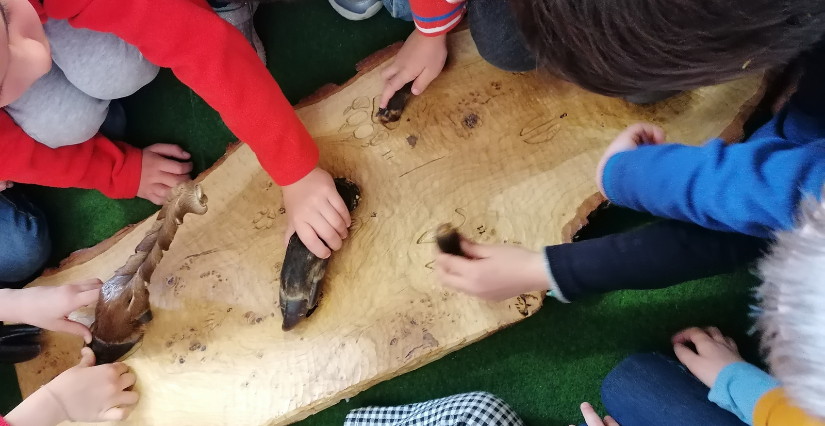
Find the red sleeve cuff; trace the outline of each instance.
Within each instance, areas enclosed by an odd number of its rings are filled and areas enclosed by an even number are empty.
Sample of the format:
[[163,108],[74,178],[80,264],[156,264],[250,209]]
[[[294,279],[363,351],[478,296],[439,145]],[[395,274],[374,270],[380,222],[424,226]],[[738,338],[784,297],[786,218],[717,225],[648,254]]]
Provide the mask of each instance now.
[[123,150],[125,156],[122,167],[118,170],[115,170],[112,175],[113,179],[109,191],[101,191],[108,197],[116,199],[120,198],[125,199],[136,198],[139,188],[142,170],[142,150],[120,141],[113,141],[113,143]]

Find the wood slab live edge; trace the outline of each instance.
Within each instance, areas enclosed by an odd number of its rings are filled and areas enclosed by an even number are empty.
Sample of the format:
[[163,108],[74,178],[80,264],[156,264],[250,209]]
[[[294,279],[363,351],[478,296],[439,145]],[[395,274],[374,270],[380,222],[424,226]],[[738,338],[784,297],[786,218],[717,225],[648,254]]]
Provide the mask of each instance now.
[[[480,58],[467,30],[450,36],[451,59],[443,74],[431,84],[424,96],[412,99],[401,121],[385,128],[373,119],[382,85],[380,73],[398,46],[380,52],[361,64],[359,74],[343,87],[331,87],[298,106],[298,113],[321,149],[321,166],[335,175],[348,177],[360,185],[363,197],[344,248],[332,257],[319,310],[290,333],[282,332],[278,298],[285,218],[280,192],[260,166],[248,146],[236,143],[219,163],[199,178],[209,199],[209,212],[203,217],[188,217],[154,276],[150,287],[154,318],[139,349],[125,361],[137,375],[141,402],[126,424],[164,426],[282,425],[298,421],[376,384],[419,367],[530,316],[542,306],[543,294],[529,294],[501,303],[487,303],[439,287],[432,270],[434,227],[443,222],[452,221],[463,233],[479,241],[519,244],[532,249],[568,241],[602,200],[592,179],[594,168],[606,145],[629,124],[644,120],[664,126],[669,140],[697,144],[719,135],[734,140],[765,89],[762,75],[689,92],[653,106],[637,106],[583,91],[569,84],[533,73],[517,74],[497,70]],[[31,285],[57,285],[95,277],[105,280],[126,260],[149,226],[145,221],[88,250],[77,253]],[[78,361],[81,340],[70,336],[46,333],[42,356],[16,367],[22,391],[26,396]],[[89,322],[91,309],[73,314],[74,319]]]

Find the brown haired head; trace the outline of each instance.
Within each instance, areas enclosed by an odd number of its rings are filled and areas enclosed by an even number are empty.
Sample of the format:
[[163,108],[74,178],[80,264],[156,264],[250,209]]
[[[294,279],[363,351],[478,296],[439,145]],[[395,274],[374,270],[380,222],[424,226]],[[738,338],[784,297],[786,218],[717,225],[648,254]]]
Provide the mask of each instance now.
[[761,71],[785,64],[803,51],[812,47],[825,34],[825,2],[818,0],[515,0],[509,0],[518,24],[541,67],[555,75],[594,92],[609,96],[626,96],[646,92],[659,92],[685,90],[721,83],[755,71]]

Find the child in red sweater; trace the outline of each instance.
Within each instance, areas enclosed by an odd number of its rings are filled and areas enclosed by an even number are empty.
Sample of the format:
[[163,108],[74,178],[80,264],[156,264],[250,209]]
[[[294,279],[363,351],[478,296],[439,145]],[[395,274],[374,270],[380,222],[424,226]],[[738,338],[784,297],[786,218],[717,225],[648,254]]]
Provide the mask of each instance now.
[[0,102],[7,114],[0,114],[0,180],[58,187],[94,188],[113,198],[129,198],[138,196],[160,204],[176,184],[187,179],[192,167],[185,152],[172,145],[154,145],[142,151],[121,142],[111,141],[97,131],[106,129],[110,100],[127,96],[152,80],[160,67],[170,67],[177,77],[217,110],[231,131],[254,150],[262,166],[282,188],[289,221],[287,237],[295,231],[313,253],[323,258],[342,245],[351,218],[328,173],[317,167],[319,150],[251,45],[238,30],[218,16],[204,0],[43,0],[7,0],[1,14],[6,49],[0,48]]

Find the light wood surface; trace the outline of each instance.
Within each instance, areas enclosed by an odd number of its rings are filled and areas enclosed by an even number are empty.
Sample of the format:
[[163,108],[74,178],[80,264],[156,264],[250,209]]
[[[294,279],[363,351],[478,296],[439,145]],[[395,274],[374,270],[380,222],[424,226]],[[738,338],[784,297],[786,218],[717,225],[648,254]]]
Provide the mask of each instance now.
[[[321,166],[335,175],[348,177],[361,187],[362,197],[349,238],[331,260],[319,309],[292,332],[282,332],[278,298],[279,274],[285,251],[283,240],[285,217],[280,193],[246,145],[238,145],[200,180],[209,200],[209,213],[188,218],[152,279],[150,290],[154,316],[140,348],[126,361],[137,375],[142,401],[127,424],[166,426],[282,425],[294,422],[383,381],[419,367],[525,318],[541,307],[543,295],[532,294],[502,303],[486,303],[439,287],[431,268],[434,249],[433,230],[447,220],[478,241],[518,243],[533,249],[568,240],[600,201],[592,174],[605,146],[626,126],[642,119],[663,125],[670,139],[696,144],[723,133],[732,138],[762,92],[762,77],[754,77],[681,95],[658,105],[642,107],[584,92],[571,85],[532,73],[514,74],[495,69],[480,58],[467,30],[450,37],[451,62],[423,96],[412,99],[401,121],[386,128],[372,121],[382,84],[379,73],[387,63],[387,51],[371,59],[353,81],[303,104],[297,111],[322,150]],[[32,285],[57,285],[94,277],[106,280],[131,254],[150,222],[144,222],[104,243],[70,258],[61,268],[40,278]],[[17,366],[22,392],[27,395],[78,360],[81,340],[48,332],[41,357]],[[88,312],[78,312],[72,318],[88,322]]]

